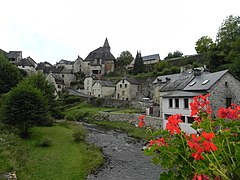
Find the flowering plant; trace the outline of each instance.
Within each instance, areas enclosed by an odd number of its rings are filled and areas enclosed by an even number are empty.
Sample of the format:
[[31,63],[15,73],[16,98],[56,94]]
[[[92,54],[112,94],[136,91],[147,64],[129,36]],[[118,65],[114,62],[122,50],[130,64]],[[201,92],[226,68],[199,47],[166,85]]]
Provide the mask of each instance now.
[[[160,175],[160,179],[185,179],[204,180],[213,179],[217,180],[224,179],[240,179],[240,130],[240,106],[233,104],[228,108],[221,107],[218,111],[217,118],[212,119],[212,110],[208,98],[209,94],[205,95],[201,95],[194,97],[193,102],[190,103],[191,109],[191,116],[195,118],[192,127],[198,132],[195,134],[187,134],[180,129],[179,123],[182,123],[181,114],[177,114],[169,117],[166,126],[166,130],[159,129],[155,131],[146,128],[152,139],[148,143],[144,151],[146,155],[150,155],[153,156],[153,162],[159,164],[168,170]],[[147,126],[144,121],[144,119],[141,115],[139,127]]]

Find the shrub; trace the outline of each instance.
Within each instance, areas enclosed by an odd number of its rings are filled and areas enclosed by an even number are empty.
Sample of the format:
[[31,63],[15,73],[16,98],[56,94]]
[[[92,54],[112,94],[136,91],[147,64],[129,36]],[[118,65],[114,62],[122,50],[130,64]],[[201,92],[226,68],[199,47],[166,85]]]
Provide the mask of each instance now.
[[36,143],[37,146],[42,147],[48,147],[52,145],[53,143],[53,139],[51,137],[45,136],[43,138],[38,140]]
[[49,119],[47,102],[46,100],[39,90],[27,84],[21,83],[16,87],[9,92],[4,100],[2,110],[2,114],[3,122],[6,124],[13,126],[17,128],[21,137],[27,137],[30,133],[30,131],[33,126],[37,126],[43,124],[45,124]]
[[81,125],[77,125],[79,126],[75,127],[73,134],[74,142],[77,142],[78,143],[82,141],[85,141],[86,136],[86,132],[85,128]]

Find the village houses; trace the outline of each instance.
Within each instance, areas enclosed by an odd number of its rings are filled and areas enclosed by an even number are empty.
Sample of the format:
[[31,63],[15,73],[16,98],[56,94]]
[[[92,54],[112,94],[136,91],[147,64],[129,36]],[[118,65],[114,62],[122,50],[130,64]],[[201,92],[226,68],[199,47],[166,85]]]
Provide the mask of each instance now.
[[102,98],[106,97],[110,98],[114,98],[115,96],[115,85],[110,81],[97,80],[92,86],[92,95],[96,97]]

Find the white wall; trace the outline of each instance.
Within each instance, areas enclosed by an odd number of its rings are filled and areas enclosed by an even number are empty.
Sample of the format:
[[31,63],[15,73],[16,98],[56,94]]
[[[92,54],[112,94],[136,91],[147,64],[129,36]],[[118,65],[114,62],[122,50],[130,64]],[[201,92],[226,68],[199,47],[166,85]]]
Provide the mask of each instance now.
[[[191,123],[188,123],[188,121],[187,117],[190,117],[191,113],[190,104],[191,101],[192,103],[193,98],[188,98],[189,100],[188,99],[189,104],[189,108],[187,109],[184,108],[184,99],[186,98],[180,98],[175,97],[171,98],[162,98],[162,118],[164,119],[163,122],[163,127],[165,130],[166,126],[167,121],[168,122],[166,118],[166,115],[182,114],[182,116],[185,116],[185,121],[182,123],[180,123],[180,126],[182,130],[186,132],[191,134],[196,132],[193,128],[189,127],[191,126]],[[175,105],[175,99],[179,99],[179,108],[176,108]],[[169,99],[172,99],[173,103],[173,107],[171,109],[169,106]]]

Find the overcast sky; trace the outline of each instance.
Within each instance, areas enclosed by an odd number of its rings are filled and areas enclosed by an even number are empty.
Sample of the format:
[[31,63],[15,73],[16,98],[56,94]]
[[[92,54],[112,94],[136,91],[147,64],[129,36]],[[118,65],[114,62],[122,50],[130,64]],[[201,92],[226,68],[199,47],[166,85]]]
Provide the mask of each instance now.
[[23,52],[23,57],[31,56],[37,62],[48,61],[53,64],[62,59],[71,60],[75,60],[78,55],[84,59],[89,52],[103,45],[105,38],[107,37],[110,45],[112,54],[117,58],[122,51],[129,50],[135,58],[137,50],[141,51],[142,56],[154,54],[159,54],[162,60],[169,52],[180,51],[185,55],[196,54],[195,47],[196,41],[201,37],[206,35],[210,37],[215,41],[218,29],[228,15],[240,16],[240,0],[5,0],[0,3],[1,7],[0,12],[0,49],[7,51],[18,50]]

